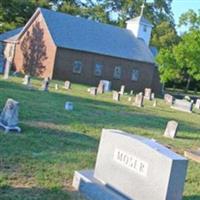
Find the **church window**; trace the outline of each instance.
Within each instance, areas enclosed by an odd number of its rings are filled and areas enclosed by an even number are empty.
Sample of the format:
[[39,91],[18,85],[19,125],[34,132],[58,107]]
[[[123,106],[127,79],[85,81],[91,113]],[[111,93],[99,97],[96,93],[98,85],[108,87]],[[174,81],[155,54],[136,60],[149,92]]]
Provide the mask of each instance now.
[[120,79],[121,77],[121,75],[122,71],[121,66],[117,66],[114,68],[114,72],[113,77],[116,79]]
[[82,70],[82,62],[77,60],[78,61],[74,61],[73,66],[73,73],[77,73],[80,74]]
[[102,74],[103,65],[99,63],[96,63],[95,66],[94,75],[97,76],[101,76]]
[[137,69],[133,69],[132,71],[132,75],[131,80],[134,81],[138,81],[139,77],[139,70]]

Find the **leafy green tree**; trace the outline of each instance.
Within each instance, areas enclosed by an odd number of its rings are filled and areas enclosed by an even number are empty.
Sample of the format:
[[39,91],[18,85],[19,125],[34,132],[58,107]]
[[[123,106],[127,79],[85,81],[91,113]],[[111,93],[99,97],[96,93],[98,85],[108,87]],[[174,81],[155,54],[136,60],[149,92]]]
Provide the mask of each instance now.
[[200,30],[193,30],[183,36],[179,44],[175,45],[170,49],[161,49],[156,59],[158,64],[159,64],[159,72],[160,70],[161,81],[164,83],[171,81],[173,81],[178,82],[187,80],[186,91],[189,88],[191,80],[199,81],[200,79]]
[[167,21],[162,21],[161,23],[156,26],[154,30],[154,34],[152,36],[151,44],[159,48],[168,48],[179,42],[179,36],[177,34],[175,27]]
[[187,80],[186,91],[189,88],[191,80],[193,80],[200,81],[200,30],[193,30],[183,36],[182,40],[178,45],[174,47],[174,53],[176,61],[184,74],[184,75]]
[[0,3],[0,33],[9,30],[13,29],[17,27],[23,26],[30,18],[35,11],[36,8],[40,6],[40,7],[44,7],[48,8],[49,6],[49,1],[47,0],[1,0]]
[[197,12],[193,11],[195,10],[189,9],[187,12],[182,14],[179,19],[179,24],[178,26],[180,27],[184,26],[189,28],[189,30],[196,30],[200,29],[200,8]]
[[161,82],[165,84],[166,83],[170,81],[178,82],[183,79],[182,78],[181,70],[177,65],[176,60],[173,53],[173,49],[161,49],[157,57],[156,56],[156,60],[159,66],[159,70],[160,74]]

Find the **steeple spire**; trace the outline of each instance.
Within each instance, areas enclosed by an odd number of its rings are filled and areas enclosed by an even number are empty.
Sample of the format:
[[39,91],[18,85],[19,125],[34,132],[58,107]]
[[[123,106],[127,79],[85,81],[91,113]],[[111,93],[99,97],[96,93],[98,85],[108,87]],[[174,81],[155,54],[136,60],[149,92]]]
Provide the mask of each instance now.
[[140,16],[143,16],[143,14],[145,6],[144,1],[141,7],[141,11]]

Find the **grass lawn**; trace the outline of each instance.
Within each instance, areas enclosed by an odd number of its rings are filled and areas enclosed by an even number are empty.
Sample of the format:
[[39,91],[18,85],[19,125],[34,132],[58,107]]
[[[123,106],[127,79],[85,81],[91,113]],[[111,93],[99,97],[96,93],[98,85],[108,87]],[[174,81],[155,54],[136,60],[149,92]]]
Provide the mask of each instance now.
[[[95,96],[95,97],[88,94],[86,86],[76,84],[72,84],[72,89],[68,91],[61,89],[57,91],[54,90],[54,83],[64,85],[64,82],[52,81],[50,87],[50,92],[43,92],[39,90],[35,90],[31,91],[21,84],[23,79],[11,77],[8,81],[4,81],[0,75],[0,109],[2,109],[7,98],[12,98],[20,102],[20,126],[22,129],[22,134],[17,134],[13,133],[7,134],[0,130],[0,200],[53,200],[82,199],[71,187],[74,170],[94,167],[98,145],[102,128],[111,128],[118,129],[156,139],[161,143],[167,145],[177,152],[183,154],[184,150],[191,148],[195,149],[200,147],[200,112],[196,110],[191,114],[186,113],[170,109],[161,99],[158,99],[158,104],[155,109],[152,102],[145,101],[145,107],[139,108],[132,106],[128,100],[128,96],[123,96],[121,102],[113,102],[111,93]],[[189,160],[188,172],[185,185],[184,196],[184,200],[200,200],[200,164]],[[178,138],[174,140],[162,137],[167,121],[172,119],[177,120],[179,124]],[[71,112],[64,110],[64,102],[69,101],[74,102],[75,109]],[[42,81],[34,79],[32,82],[35,88],[39,88]]]

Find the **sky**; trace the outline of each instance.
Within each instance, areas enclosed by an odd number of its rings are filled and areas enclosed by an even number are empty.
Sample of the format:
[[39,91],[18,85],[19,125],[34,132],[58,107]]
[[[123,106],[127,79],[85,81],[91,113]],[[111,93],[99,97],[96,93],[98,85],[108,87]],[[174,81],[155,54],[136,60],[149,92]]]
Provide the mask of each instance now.
[[[178,24],[178,20],[181,14],[188,11],[190,9],[192,9],[196,11],[199,9],[200,9],[200,0],[173,0],[172,6],[172,10],[174,14],[175,23]],[[185,30],[182,27],[181,29],[177,27],[177,29],[179,33],[183,31]]]

